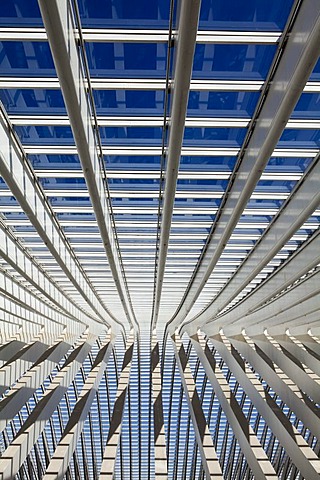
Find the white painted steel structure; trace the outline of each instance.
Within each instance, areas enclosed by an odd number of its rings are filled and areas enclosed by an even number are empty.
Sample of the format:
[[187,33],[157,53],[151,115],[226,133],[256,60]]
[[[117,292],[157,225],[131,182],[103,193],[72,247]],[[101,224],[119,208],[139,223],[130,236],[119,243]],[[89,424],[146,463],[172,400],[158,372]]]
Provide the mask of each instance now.
[[127,0],[6,0],[0,16],[0,480],[72,479],[147,480],[181,480],[318,479],[320,475],[320,308],[319,283],[320,163],[319,106],[320,84],[320,5],[318,0],[180,0],[131,1]]

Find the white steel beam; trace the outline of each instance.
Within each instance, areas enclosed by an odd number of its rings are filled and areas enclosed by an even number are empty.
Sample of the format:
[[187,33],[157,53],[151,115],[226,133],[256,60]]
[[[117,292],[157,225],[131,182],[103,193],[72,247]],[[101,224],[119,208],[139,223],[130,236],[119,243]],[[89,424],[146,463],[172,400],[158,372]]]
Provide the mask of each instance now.
[[[26,346],[26,344],[32,341],[35,333],[32,331],[25,329],[20,325],[16,322],[16,328],[15,333],[11,332],[7,332],[3,329],[0,330],[1,339],[0,348],[0,368],[16,354]],[[38,325],[37,325],[34,332],[39,333],[40,329]]]
[[32,366],[14,385],[6,394],[4,398],[0,402],[0,432],[2,432],[6,426],[15,416],[27,402],[34,393],[43,383],[47,377],[61,360],[67,352],[76,339],[78,335],[68,333],[66,327],[59,336],[54,344],[49,346]]
[[173,344],[174,352],[181,379],[185,397],[188,404],[190,415],[194,429],[196,439],[202,462],[202,466],[204,471],[206,480],[218,479],[223,480],[223,476],[210,431],[205,417],[203,411],[198,393],[196,387],[191,369],[188,362],[187,356],[179,335],[176,333],[171,337]]
[[75,450],[93,401],[97,393],[101,380],[106,368],[110,355],[112,351],[115,339],[115,335],[108,334],[100,349],[94,362],[91,370],[86,380],[66,426],[63,432],[62,437],[53,454],[44,476],[42,480],[61,480],[64,478],[72,456]]
[[[297,337],[298,342],[302,344],[306,350],[317,358],[319,359],[320,357],[320,340],[317,336],[313,335],[313,331],[309,331],[307,332],[302,334],[296,335]],[[291,332],[290,330],[290,334],[291,336]]]
[[122,425],[122,421],[127,393],[129,385],[131,366],[134,348],[134,334],[131,332],[127,342],[120,376],[110,424],[108,436],[103,456],[99,480],[112,480],[114,477],[114,471],[119,441],[120,439]]
[[[300,362],[305,365],[310,369],[317,375],[320,376],[320,357],[315,355],[307,349],[300,339],[290,334],[290,330],[286,334],[275,336],[275,339],[282,349],[290,355],[291,354]],[[320,438],[320,431],[318,435]]]
[[[18,302],[15,298],[2,295],[0,295],[0,321],[4,322],[6,328],[7,324],[17,325],[15,326],[23,325],[23,329],[34,333],[34,331],[41,327],[45,326],[46,330],[54,333],[60,328],[68,324],[70,330],[77,332],[80,330],[83,325],[78,322],[73,322],[66,317],[66,323],[61,323],[57,318],[56,322],[48,317],[46,318],[35,310]],[[100,325],[100,328],[91,328],[92,330],[100,333],[104,326]]]
[[244,327],[251,335],[262,333],[265,328],[270,328],[276,326],[282,327],[282,334],[288,326],[283,326],[288,322],[294,325],[294,320],[301,318],[308,314],[320,311],[319,297],[320,291],[318,284],[320,276],[320,272],[317,271],[306,279],[294,285],[282,294],[270,299],[268,303],[262,305],[254,311],[242,316],[236,316],[226,324],[224,324],[224,316],[218,317],[216,322],[210,322],[206,327],[206,331],[215,334],[222,326],[227,334],[239,334]]
[[259,480],[274,479],[279,479],[270,461],[262,447],[249,422],[243,412],[222,371],[218,365],[207,344],[203,337],[196,334],[190,337],[191,342],[204,369],[209,381],[226,416],[230,426],[239,443],[240,448],[244,454],[246,459],[255,479]]
[[[27,288],[8,274],[7,272],[5,273],[0,270],[0,294],[5,300],[9,299],[20,307],[23,308],[31,313],[35,313],[43,324],[47,321],[62,325],[78,323],[80,322],[75,320],[63,313],[59,310],[54,308],[50,304],[46,303],[42,297]],[[88,324],[88,320],[80,323]]]
[[45,329],[43,326],[32,341],[19,350],[0,368],[0,395],[4,394],[23,374],[25,372],[31,368],[34,363],[38,360],[49,347],[51,344],[52,336],[47,334]]
[[62,368],[54,378],[42,398],[31,413],[11,443],[2,454],[0,461],[0,476],[1,480],[12,480],[18,472],[21,466],[31,451],[59,403],[61,399],[68,389],[70,385],[89,352],[96,337],[90,334],[86,333],[84,337],[70,355]]
[[17,324],[16,323],[16,327],[14,331],[8,330],[0,329],[0,368],[13,354],[15,352],[24,346],[26,343],[19,341],[19,339],[22,329],[21,325]]
[[32,224],[56,261],[74,286],[87,303],[101,323],[108,323],[116,326],[117,322],[110,314],[93,289],[82,269],[64,235],[42,190],[35,177],[31,167],[26,158],[23,150],[4,112],[0,110],[0,173]]
[[312,433],[315,437],[320,438],[320,420],[316,406],[301,390],[298,385],[273,362],[270,357],[264,354],[254,341],[253,339],[244,334],[228,337],[231,344],[248,362],[261,376],[273,390],[286,404]]
[[304,392],[316,403],[320,404],[320,378],[313,372],[291,355],[284,351],[275,339],[266,333],[258,336],[251,337],[252,340],[261,351],[285,372],[285,374],[295,382],[302,392]]
[[91,124],[91,112],[83,76],[77,39],[74,33],[74,28],[72,14],[67,0],[62,1],[52,0],[39,0],[39,5],[46,30],[61,88],[82,167],[90,196],[108,260],[122,305],[129,324],[137,326],[134,311],[133,311],[124,273],[121,266],[121,258],[113,228],[109,201],[107,197],[94,130]]
[[307,241],[282,264],[270,275],[261,284],[257,286],[253,292],[247,296],[238,304],[233,308],[220,316],[225,328],[238,319],[242,319],[247,315],[257,310],[273,298],[274,298],[299,279],[306,274],[320,263],[320,232],[316,231],[311,238]]
[[193,62],[200,10],[200,0],[186,0],[180,3],[179,19],[175,57],[173,90],[171,104],[171,117],[169,133],[167,157],[165,179],[161,212],[161,225],[159,241],[159,252],[156,261],[155,284],[152,315],[152,324],[154,329],[157,322],[160,305],[164,274],[166,265],[170,233],[178,176],[182,145],[192,72]]
[[90,312],[83,312],[78,306],[58,285],[40,266],[32,256],[28,254],[27,250],[13,232],[4,224],[0,221],[0,256],[28,282],[37,289],[41,296],[45,297],[50,303],[52,303],[67,316],[76,322],[80,322],[86,324],[90,324],[92,328],[101,328],[97,322],[98,318]]
[[240,163],[234,173],[231,189],[227,193],[223,208],[214,227],[202,259],[185,293],[184,297],[168,325],[171,331],[185,319],[205,286],[252,194],[270,157],[274,154],[274,150],[285,126],[293,110],[319,56],[320,34],[320,5],[318,0],[306,0],[302,4],[291,30],[275,70],[273,77],[256,122]]
[[166,444],[162,398],[162,378],[160,366],[160,359],[159,344],[155,331],[153,331],[151,349],[151,375],[152,389],[153,411],[154,442],[155,474],[155,480],[167,480],[167,475],[168,471],[167,466],[167,457]]
[[231,345],[228,339],[222,334],[209,338],[221,356],[258,411],[283,447],[304,478],[308,478],[308,480],[318,480],[320,473],[320,460],[316,453],[312,450],[298,431],[290,422],[287,417],[280,408],[239,354]]
[[[196,330],[198,325],[202,325],[213,319],[230,304],[261,271],[275,256],[313,213],[320,204],[320,193],[319,189],[320,177],[320,155],[313,167],[303,178],[294,190],[274,220],[248,255],[222,290],[206,308],[206,309],[186,322],[188,326],[188,330]],[[320,260],[320,250],[316,251],[318,260]],[[317,265],[317,260],[313,263],[312,268]]]
[[[291,328],[298,334],[305,333],[310,329],[314,330],[316,334],[319,334],[320,316],[319,306],[320,298],[320,294],[316,297],[311,299],[298,306],[301,308],[293,308],[276,316],[270,322],[269,333],[273,335],[282,335],[287,329]],[[251,335],[259,335],[264,329],[253,327],[248,328],[248,333]]]

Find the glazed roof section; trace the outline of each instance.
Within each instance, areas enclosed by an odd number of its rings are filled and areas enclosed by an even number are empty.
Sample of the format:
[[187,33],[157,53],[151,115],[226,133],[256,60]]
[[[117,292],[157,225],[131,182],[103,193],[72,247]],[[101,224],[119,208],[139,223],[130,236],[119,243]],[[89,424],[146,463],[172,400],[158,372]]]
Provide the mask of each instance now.
[[[175,191],[166,189],[170,173],[166,174],[170,136],[174,128],[171,116],[175,91],[176,53],[181,26],[177,20],[179,6],[166,1],[115,2],[81,1],[71,6],[85,95],[89,105],[84,123],[93,124],[92,146],[95,150],[101,197],[105,203],[99,206],[84,174],[83,164],[67,109],[37,2],[12,1],[3,5],[0,32],[1,46],[0,73],[1,100],[31,166],[33,180],[46,201],[49,222],[52,217],[61,235],[63,246],[77,265],[70,268],[67,257],[63,267],[53,257],[51,248],[20,202],[13,187],[2,179],[0,211],[4,230],[21,243],[21,247],[48,276],[61,292],[93,320],[122,323],[126,328],[136,322],[142,327],[158,322],[162,327],[175,318],[174,325],[197,318],[230,282],[246,258],[251,255],[284,209],[314,169],[319,147],[319,115],[320,63],[316,63],[284,128],[236,220],[211,272],[206,270],[205,281],[197,275],[208,266],[209,260],[205,253],[230,196],[247,148],[256,128],[265,100],[269,96],[274,72],[281,68],[281,54],[286,51],[294,23],[303,15],[298,1],[203,1],[200,8],[199,23],[191,65],[192,73]],[[319,227],[319,211],[315,208],[252,277],[243,278],[240,291],[235,290],[226,297],[223,308],[230,308],[266,278],[301,246]],[[35,287],[2,259],[2,269],[30,288]],[[172,211],[164,215],[163,206],[169,193],[174,195]],[[202,288],[194,292],[195,279],[201,281]],[[168,239],[162,233],[169,225]],[[105,243],[113,247],[107,253]],[[103,227],[109,236],[102,235]],[[23,169],[31,168],[25,163]]]

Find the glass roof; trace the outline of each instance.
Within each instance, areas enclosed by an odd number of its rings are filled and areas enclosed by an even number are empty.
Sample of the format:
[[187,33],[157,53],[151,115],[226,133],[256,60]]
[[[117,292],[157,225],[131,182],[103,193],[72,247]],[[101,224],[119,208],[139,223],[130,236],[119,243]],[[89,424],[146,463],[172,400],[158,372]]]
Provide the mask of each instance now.
[[[153,422],[149,404],[135,402],[143,389],[149,403],[150,332],[156,327],[160,341],[177,330],[191,334],[202,328],[212,335],[225,327],[235,334],[243,329],[237,312],[270,285],[270,296],[259,300],[263,304],[289,287],[284,282],[273,287],[272,278],[319,233],[320,209],[316,200],[319,163],[320,62],[316,53],[295,52],[295,24],[303,21],[300,2],[292,0],[202,0],[187,23],[180,3],[173,0],[70,0],[61,8],[62,23],[44,13],[44,0],[8,0],[1,5],[0,30],[0,99],[1,103],[0,222],[1,242],[0,271],[36,298],[33,308],[35,315],[45,314],[50,329],[59,324],[67,311],[72,317],[70,325],[108,326],[127,335],[132,328],[142,336],[133,356],[129,400],[123,417],[122,452],[116,463],[116,478],[127,478],[123,472],[130,470],[132,478],[150,479]],[[164,416],[168,433],[169,478],[202,478],[201,456],[177,371],[171,344],[163,342]],[[100,420],[111,416],[125,345],[117,336],[116,348],[119,357],[108,361],[109,384],[102,382],[86,423],[68,474],[75,479],[81,462],[87,463],[87,478],[94,478],[101,465],[109,423]],[[190,344],[183,339],[207,421],[213,425],[215,447],[226,478],[245,478],[246,472],[238,445],[233,442],[227,421]],[[60,438],[67,413],[74,405],[99,348],[97,343],[46,428],[52,437],[47,446],[38,445],[43,458],[47,447],[52,455],[56,439]],[[214,354],[252,425],[256,424],[257,435],[271,445],[271,434],[254,408],[245,407],[247,397],[215,349]],[[16,429],[32,407],[31,402],[16,421]],[[28,326],[37,321],[20,312]],[[256,317],[250,319],[248,306],[248,327],[255,327]],[[139,448],[131,442],[134,435],[139,436]],[[62,24],[65,30],[59,45],[58,35]],[[301,64],[310,55],[309,70]],[[6,310],[5,321],[17,310]],[[92,461],[89,448],[98,453]],[[35,402],[44,395],[38,389]]]
[[[85,39],[87,28],[91,28],[91,38],[99,38],[99,42],[89,40],[85,42],[85,53],[93,90],[93,95],[112,208],[126,280],[139,323],[144,322],[151,316],[155,274],[152,267],[145,271],[144,295],[130,277],[136,275],[141,261],[157,263],[156,240],[162,205],[158,192],[163,189],[169,135],[166,125],[170,125],[171,89],[165,95],[165,84],[174,80],[174,48],[167,49],[169,2],[146,3],[133,10],[125,2],[114,10],[107,1],[99,8],[79,2],[79,10]],[[225,1],[214,5],[204,1],[201,8],[198,38],[194,55],[192,73],[174,207],[172,213],[172,227],[163,286],[164,295],[160,309],[161,322],[166,322],[178,307],[208,237],[208,229],[213,226],[237,164],[237,157],[244,148],[261,99],[261,91],[277,51],[277,44],[291,5],[288,1],[284,8],[262,2],[246,2],[234,10],[236,20],[226,19]],[[83,248],[70,241],[82,264],[89,257],[105,262],[103,246],[98,237],[94,243],[80,225],[71,227],[76,217],[94,221],[94,212],[84,178],[64,100],[57,83],[54,90],[38,86],[37,77],[53,80],[57,78],[48,41],[38,41],[34,28],[28,36],[35,41],[20,40],[22,30],[34,24],[42,32],[40,13],[36,4],[25,10],[22,4],[13,2],[5,16],[10,18],[5,25],[19,25],[15,37],[1,42],[1,70],[4,87],[1,91],[1,99],[51,207],[61,220],[68,214],[69,223],[63,226],[66,234],[70,228],[82,238]],[[272,220],[316,153],[319,140],[317,101],[319,93],[303,93],[276,146],[277,154],[271,157],[244,212],[250,216],[263,215]],[[103,33],[106,28],[120,29],[126,26],[134,30],[125,42],[104,40]],[[188,263],[190,275],[174,288],[170,279],[177,273],[182,259]],[[11,216],[10,208],[20,211],[12,196],[7,195],[4,183],[1,211]],[[192,89],[192,80],[221,81],[221,87],[210,84],[203,90]],[[191,244],[189,236],[197,221],[205,222],[206,227]],[[117,309],[120,321],[124,320],[114,292],[114,296],[104,299],[110,310]],[[39,238],[36,245],[31,245],[32,252],[46,268]],[[147,43],[133,41],[140,31],[147,37],[150,27],[156,34]],[[128,80],[125,84],[95,88],[94,80],[116,82]],[[248,244],[247,249],[232,247],[240,262],[254,245]],[[35,79],[33,83],[17,90],[14,78]],[[261,32],[265,44],[255,40],[254,34],[241,40],[241,32]],[[163,87],[154,89],[148,80],[162,79]],[[202,309],[210,298],[210,293],[202,304],[199,297],[197,310]],[[157,41],[157,31],[167,28],[166,33]],[[18,236],[29,246],[30,240],[23,237],[21,227]],[[215,44],[213,34],[221,31],[219,42]],[[134,79],[146,84],[132,88]],[[200,33],[206,31],[208,41],[201,40]],[[294,168],[297,175],[284,182]],[[115,288],[110,277],[109,292]],[[93,286],[98,281],[91,272]],[[267,34],[277,32],[276,40]],[[240,41],[230,35],[236,31]],[[233,262],[235,270],[238,264],[236,257]],[[255,86],[254,81],[261,81],[260,86]]]

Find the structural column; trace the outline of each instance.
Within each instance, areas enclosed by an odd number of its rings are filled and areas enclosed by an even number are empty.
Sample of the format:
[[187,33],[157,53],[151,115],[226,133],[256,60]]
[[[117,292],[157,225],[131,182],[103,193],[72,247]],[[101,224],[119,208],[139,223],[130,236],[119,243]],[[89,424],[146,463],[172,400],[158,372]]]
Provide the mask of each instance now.
[[154,418],[154,437],[155,459],[155,480],[167,480],[167,462],[166,445],[164,423],[162,397],[162,382],[160,364],[159,345],[155,331],[154,331],[152,335],[151,369],[152,387],[153,412]]
[[0,480],[12,480],[18,472],[23,463],[36,443],[38,438],[43,431],[47,423],[60,402],[62,397],[67,391],[70,385],[88,354],[96,337],[87,332],[70,355],[61,370],[55,377],[42,398],[31,413],[14,439],[5,451],[4,451],[0,460]]
[[76,339],[75,334],[68,334],[65,328],[54,344],[48,348],[34,364],[14,385],[0,402],[0,432],[2,432],[8,423],[12,420],[38,388],[42,385],[44,381],[54,368],[62,359]]
[[34,337],[33,341],[25,345],[15,353],[12,356],[0,369],[0,395],[4,393],[8,388],[20,378],[23,373],[31,367],[33,363],[37,361],[49,346],[45,340],[45,330],[43,326],[39,333]]
[[52,457],[43,480],[62,480],[66,472],[72,456],[75,450],[93,401],[99,387],[101,379],[106,368],[113,346],[115,337],[109,333],[97,355],[91,371],[84,384],[79,397],[70,417],[61,439]]
[[262,377],[273,390],[288,406],[312,433],[318,438],[320,438],[320,421],[318,408],[310,398],[302,392],[298,385],[275,364],[254,342],[254,341],[244,333],[238,336],[229,338],[231,345],[239,351],[239,352]]
[[320,403],[320,378],[314,373],[302,364],[297,358],[286,353],[282,350],[276,339],[266,333],[265,334],[253,337],[251,338],[257,346],[262,351],[277,365],[297,384],[299,388],[317,403]]
[[239,354],[232,346],[227,338],[222,333],[210,338],[213,344],[233,374],[274,434],[278,439],[291,459],[303,476],[309,480],[318,480],[320,473],[320,459],[307,443],[270,395],[253,372]]
[[240,447],[256,480],[277,479],[278,477],[274,469],[260,443],[230,388],[222,371],[219,367],[206,342],[203,337],[199,338],[197,334],[191,337],[192,344],[205,370],[207,376],[234,433],[237,438]]
[[216,453],[212,438],[202,408],[192,373],[184,347],[178,334],[174,334],[171,338],[172,338],[176,360],[180,372],[181,380],[185,396],[189,407],[189,411],[192,421],[198,446],[202,461],[202,465],[205,473],[206,480],[215,479],[223,480],[223,476],[219,462]]
[[114,475],[114,470],[116,459],[118,446],[120,438],[122,424],[122,420],[124,411],[127,392],[128,390],[132,360],[134,348],[134,334],[131,333],[127,343],[120,377],[110,425],[106,446],[104,452],[100,475],[100,480],[112,480]]

